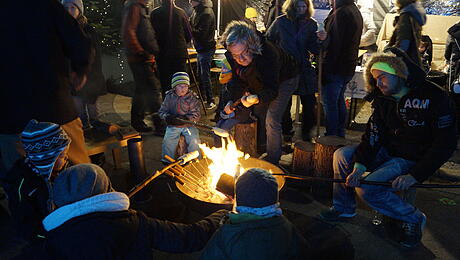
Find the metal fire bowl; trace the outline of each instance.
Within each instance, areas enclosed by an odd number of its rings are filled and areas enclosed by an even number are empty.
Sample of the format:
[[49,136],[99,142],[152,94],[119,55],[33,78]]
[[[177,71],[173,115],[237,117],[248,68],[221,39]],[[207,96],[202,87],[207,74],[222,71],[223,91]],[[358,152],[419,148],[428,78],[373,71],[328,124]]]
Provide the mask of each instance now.
[[[232,201],[228,200],[213,201],[212,198],[206,199],[199,198],[196,193],[176,182],[176,187],[180,190],[182,194],[186,195],[186,204],[196,209],[196,207],[201,208],[206,206],[207,210],[198,209],[197,212],[204,212],[208,213],[220,209],[232,209]],[[244,169],[255,168],[262,168],[272,172],[273,173],[284,173],[281,169],[274,165],[268,162],[258,159],[252,157],[246,160],[244,159],[240,159],[240,164]],[[189,164],[184,167],[186,174],[193,174],[195,178],[205,178],[202,173],[208,174],[208,167],[210,160],[205,158],[198,161],[193,162]],[[285,178],[282,176],[275,176],[278,183],[278,190],[281,190],[285,183]],[[201,205],[196,205],[199,201]]]

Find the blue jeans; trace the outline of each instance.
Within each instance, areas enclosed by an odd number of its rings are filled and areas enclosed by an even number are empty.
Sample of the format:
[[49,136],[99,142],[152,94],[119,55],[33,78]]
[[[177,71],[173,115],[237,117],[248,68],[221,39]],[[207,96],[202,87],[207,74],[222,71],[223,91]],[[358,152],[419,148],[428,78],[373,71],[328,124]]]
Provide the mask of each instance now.
[[215,49],[213,49],[206,52],[201,52],[197,53],[198,68],[198,72],[200,79],[201,84],[200,85],[200,89],[202,93],[206,96],[208,103],[213,101],[213,97],[211,85],[210,75],[210,71],[213,55],[214,57]]
[[285,81],[280,84],[277,97],[271,102],[270,102],[266,118],[265,124],[266,128],[267,144],[267,156],[265,160],[278,166],[281,157],[282,151],[282,120],[284,112],[293,94],[297,90],[299,79],[299,75]]
[[[382,214],[405,222],[416,223],[420,222],[422,218],[422,212],[396,194],[394,189],[386,186],[368,185],[362,185],[356,188],[351,188],[341,183],[334,183],[333,196],[333,207],[338,211],[351,214],[355,212],[356,207],[355,196],[355,191],[367,202],[370,207]],[[374,161],[368,170],[370,174],[363,178],[369,181],[377,181],[388,182],[393,180],[399,176],[406,174],[415,164],[415,162],[396,157],[391,157],[383,147],[378,153]],[[357,145],[353,145],[340,148],[335,152],[333,160],[334,178],[340,179],[344,179],[353,171],[353,158]]]
[[345,126],[347,114],[344,95],[347,83],[352,79],[352,76],[344,76],[328,74],[325,77],[325,83],[322,89],[321,93],[323,106],[326,119],[326,135],[334,135],[344,137],[345,135]]
[[181,127],[167,126],[165,134],[162,145],[162,161],[169,163],[169,161],[163,158],[167,155],[176,160],[175,154],[181,133],[185,138],[187,145],[187,151],[190,152],[198,150],[199,152],[199,147],[198,145],[200,142],[198,129],[194,127]]

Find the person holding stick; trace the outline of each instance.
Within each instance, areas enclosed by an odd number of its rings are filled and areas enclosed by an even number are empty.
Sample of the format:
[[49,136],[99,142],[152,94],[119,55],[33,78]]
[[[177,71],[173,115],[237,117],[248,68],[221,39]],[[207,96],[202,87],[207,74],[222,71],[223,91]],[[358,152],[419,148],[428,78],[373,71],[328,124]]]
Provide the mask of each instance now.
[[[413,184],[421,183],[429,177],[444,163],[449,159],[456,147],[455,112],[453,103],[445,92],[438,86],[427,80],[424,72],[401,49],[389,48],[386,53],[376,53],[367,64],[364,76],[368,90],[373,98],[372,105],[374,109],[366,130],[359,145],[342,147],[334,153],[333,164],[335,178],[347,179],[345,184],[334,183],[333,206],[319,215],[323,219],[332,221],[356,216],[355,191],[376,211],[386,216],[400,220],[403,234],[400,244],[406,247],[413,247],[419,244],[426,221],[426,215],[394,192],[409,190]],[[359,184],[360,179],[371,181],[392,181],[392,187]],[[371,172],[363,177],[366,171]]]
[[184,136],[186,140],[188,153],[189,152],[200,150],[198,146],[200,142],[198,129],[192,125],[185,123],[181,119],[188,121],[197,122],[201,118],[199,100],[195,93],[189,90],[190,82],[189,75],[185,72],[176,72],[173,76],[171,84],[171,90],[166,92],[165,100],[163,102],[159,111],[159,114],[162,119],[166,120],[167,126],[162,145],[162,161],[169,164],[170,162],[164,158],[166,154],[170,157],[175,159],[175,152],[179,141],[180,135]]

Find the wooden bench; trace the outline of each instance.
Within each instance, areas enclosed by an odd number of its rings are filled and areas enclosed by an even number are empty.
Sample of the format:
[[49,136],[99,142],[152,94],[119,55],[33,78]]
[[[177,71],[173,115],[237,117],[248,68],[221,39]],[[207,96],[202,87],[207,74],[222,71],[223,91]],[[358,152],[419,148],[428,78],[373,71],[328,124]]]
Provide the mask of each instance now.
[[[89,132],[85,132],[86,149],[89,156],[97,154],[111,151],[115,169],[121,168],[121,148],[127,146],[128,139],[135,138],[140,138],[141,136],[138,132],[132,131],[128,133],[130,134],[121,135],[117,137],[106,133],[95,131],[91,131],[91,128]],[[86,136],[90,136],[90,138],[86,138]]]

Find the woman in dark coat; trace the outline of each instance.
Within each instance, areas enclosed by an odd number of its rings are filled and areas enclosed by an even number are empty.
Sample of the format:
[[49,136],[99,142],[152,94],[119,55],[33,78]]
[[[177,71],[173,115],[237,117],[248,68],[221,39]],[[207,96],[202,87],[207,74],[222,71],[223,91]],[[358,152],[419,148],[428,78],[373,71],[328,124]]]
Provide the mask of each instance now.
[[98,125],[98,113],[96,105],[97,98],[107,92],[105,82],[104,76],[102,72],[101,49],[101,44],[97,33],[93,27],[87,23],[88,21],[84,14],[83,4],[81,0],[61,0],[64,7],[69,13],[72,16],[77,20],[82,30],[91,40],[92,50],[94,59],[87,75],[87,83],[79,90],[72,89],[72,94],[79,116],[82,121],[84,129],[90,127],[94,124]]
[[[306,141],[310,140],[310,129],[314,126],[315,116],[314,110],[315,104],[315,98],[314,94],[317,90],[316,81],[317,83],[315,70],[312,66],[310,59],[312,54],[317,55],[319,52],[319,44],[316,32],[318,27],[316,22],[312,17],[314,10],[311,0],[287,0],[283,6],[283,11],[284,15],[279,16],[270,27],[267,32],[267,38],[276,43],[285,51],[296,59],[300,67],[300,73],[299,86],[297,92],[300,96],[303,107],[302,126],[302,139]],[[290,118],[290,105],[286,111]]]
[[398,9],[399,16],[395,18],[395,28],[389,42],[389,46],[397,47],[405,51],[414,62],[420,66],[421,66],[421,57],[418,48],[420,44],[422,27],[426,22],[426,14],[424,9],[418,0],[397,0],[396,5]]

